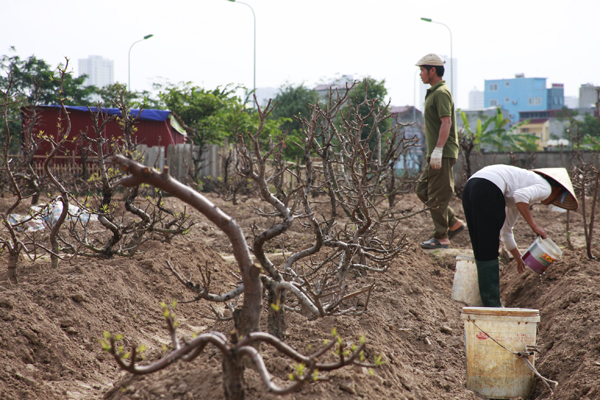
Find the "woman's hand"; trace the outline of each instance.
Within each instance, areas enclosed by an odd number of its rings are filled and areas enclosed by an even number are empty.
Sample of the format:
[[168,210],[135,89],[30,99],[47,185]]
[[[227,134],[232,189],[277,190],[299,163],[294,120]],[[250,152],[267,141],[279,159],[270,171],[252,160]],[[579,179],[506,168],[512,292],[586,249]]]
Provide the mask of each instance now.
[[517,272],[520,274],[524,272],[525,270],[525,265],[522,259],[522,257],[521,253],[518,248],[517,248],[510,250],[510,252],[517,263]]
[[537,236],[541,236],[543,238],[541,239],[546,239],[547,237],[546,231],[541,227],[535,224],[531,227],[533,231]]
[[521,274],[525,271],[525,265],[521,257],[517,258],[516,257],[517,265],[517,271],[520,275]]

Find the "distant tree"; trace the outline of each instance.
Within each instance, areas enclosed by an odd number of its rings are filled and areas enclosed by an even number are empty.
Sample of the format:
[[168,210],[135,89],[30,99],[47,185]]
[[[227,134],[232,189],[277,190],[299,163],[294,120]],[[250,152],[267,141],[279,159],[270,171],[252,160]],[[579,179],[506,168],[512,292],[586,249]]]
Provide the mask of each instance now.
[[[195,86],[190,82],[183,82],[178,86],[170,84],[154,86],[159,89],[159,98],[167,109],[171,110],[178,121],[188,133],[196,145],[203,146],[207,144],[223,144],[226,137],[234,140],[237,135],[254,130],[258,127],[260,120],[255,110],[235,94],[240,87],[233,87],[229,85],[211,90]],[[265,137],[275,135],[278,130],[276,126],[282,122],[269,120],[265,124],[263,130]]]
[[159,99],[154,98],[150,92],[146,91],[139,92],[135,91],[134,92],[128,91],[125,85],[117,82],[113,84],[105,86],[101,88],[94,88],[95,93],[104,107],[112,108],[117,107],[116,103],[124,102],[134,109],[138,109],[142,108],[149,109],[162,109],[164,106]]
[[462,141],[466,144],[461,144],[463,151],[467,150],[464,146],[472,141],[474,151],[479,151],[483,148],[501,152],[510,151],[533,151],[537,150],[536,137],[535,135],[517,133],[520,126],[529,122],[529,120],[521,121],[509,128],[506,126],[510,123],[510,119],[504,118],[500,107],[496,107],[496,113],[485,120],[478,118],[476,124],[475,130],[473,131],[467,118],[465,113],[459,109],[458,112],[463,122],[464,128],[459,135],[459,142]]
[[571,109],[565,106],[563,106],[561,110],[556,112],[554,114],[557,119],[561,121],[566,120],[567,120],[576,116],[580,114],[577,110]]
[[302,133],[302,124],[294,117],[301,118],[310,114],[309,104],[314,104],[318,98],[317,92],[306,87],[302,84],[298,86],[294,86],[290,83],[286,83],[279,88],[279,92],[274,100],[277,104],[272,113],[272,118],[281,120],[280,128],[288,134],[285,141],[286,147],[283,153],[285,157],[292,160],[304,153],[304,149],[294,144],[303,142],[301,137]]
[[[20,135],[16,134],[21,131],[21,109],[39,105],[60,104],[61,95],[65,105],[87,106],[92,104],[91,95],[95,92],[95,87],[83,87],[85,76],[75,77],[69,73],[65,74],[61,90],[61,73],[59,69],[53,69],[43,60],[37,58],[33,55],[26,59],[22,59],[16,55],[2,55],[0,59],[0,87],[7,87],[10,79],[14,101],[9,106],[7,111],[8,127],[13,134],[10,151],[13,154],[17,153],[21,144]],[[0,140],[6,137],[6,129],[0,126]],[[14,47],[10,50],[15,51]]]
[[[39,100],[40,104],[59,104],[59,100],[61,95],[66,105],[84,106],[93,104],[91,97],[94,93],[96,88],[92,86],[82,86],[85,80],[85,76],[74,77],[73,74],[68,73],[65,75],[61,94],[61,82],[60,73],[57,69],[53,69],[43,60],[37,58],[33,55],[26,59],[22,59],[16,55],[11,56],[7,55],[0,56],[0,67],[5,73],[9,72],[13,75],[15,91],[19,93],[23,96],[24,100],[31,101],[39,86]],[[6,77],[0,77],[0,84],[4,85]]]
[[[243,135],[251,131],[256,131],[261,124],[261,140],[265,148],[269,146],[270,139],[279,143],[281,132],[278,128],[281,121],[272,119],[261,121],[255,109],[251,107],[237,95],[236,91],[241,88],[229,85],[210,90],[195,86],[190,82],[184,82],[177,85],[170,84],[154,86],[160,91],[158,95],[166,108],[172,111],[174,117],[185,130],[195,145],[199,146],[198,154],[195,158],[195,162],[199,167],[204,161],[202,157],[208,145],[213,144],[222,146],[226,144],[233,144]],[[223,180],[214,184],[222,185],[225,191],[229,193],[231,184],[238,188],[239,181],[229,182],[229,178],[233,178],[233,153],[229,146],[222,151],[224,173]]]
[[579,131],[582,137],[591,137],[596,139],[600,138],[600,119],[595,117],[590,114],[585,114],[583,121],[580,122],[579,127]]
[[194,85],[190,82],[183,82],[178,85],[168,84],[155,86],[159,91],[158,97],[165,105],[167,109],[171,110],[178,121],[184,128],[195,144],[202,147],[208,144],[221,144],[228,133],[221,131],[221,125],[216,124],[213,117],[224,111],[241,103],[240,98],[234,94],[238,88],[229,85],[224,87],[220,86],[212,90],[205,89]]

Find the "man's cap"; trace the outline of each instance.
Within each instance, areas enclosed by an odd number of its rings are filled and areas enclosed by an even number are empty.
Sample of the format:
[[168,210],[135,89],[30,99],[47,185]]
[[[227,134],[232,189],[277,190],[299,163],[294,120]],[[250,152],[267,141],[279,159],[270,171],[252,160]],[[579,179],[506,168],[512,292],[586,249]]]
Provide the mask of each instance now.
[[554,205],[567,210],[577,210],[578,204],[568,172],[565,168],[541,168],[537,169],[530,170],[542,176],[550,177],[559,183],[566,191],[551,203]]
[[421,58],[415,65],[418,66],[428,65],[433,66],[443,66],[445,62],[439,55],[432,53],[430,53]]

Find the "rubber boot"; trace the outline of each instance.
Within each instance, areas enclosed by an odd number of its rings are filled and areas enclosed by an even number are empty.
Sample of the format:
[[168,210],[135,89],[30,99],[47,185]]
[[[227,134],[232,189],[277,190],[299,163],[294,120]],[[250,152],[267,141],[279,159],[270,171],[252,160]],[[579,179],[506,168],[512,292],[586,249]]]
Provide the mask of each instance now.
[[500,288],[499,265],[499,260],[497,259],[487,261],[476,261],[478,274],[479,290],[484,307],[503,307],[500,298]]

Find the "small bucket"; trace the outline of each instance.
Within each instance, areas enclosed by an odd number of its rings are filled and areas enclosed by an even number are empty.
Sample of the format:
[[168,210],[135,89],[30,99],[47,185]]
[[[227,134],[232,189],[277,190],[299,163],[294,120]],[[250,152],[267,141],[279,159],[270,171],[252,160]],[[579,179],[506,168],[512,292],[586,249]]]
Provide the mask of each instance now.
[[451,298],[456,301],[462,302],[469,306],[475,307],[484,306],[479,292],[478,275],[475,259],[472,257],[464,255],[458,255],[456,258],[456,268],[453,282]]
[[522,257],[523,262],[532,270],[541,274],[553,263],[562,256],[562,251],[550,238],[544,239],[538,237],[528,249]]

